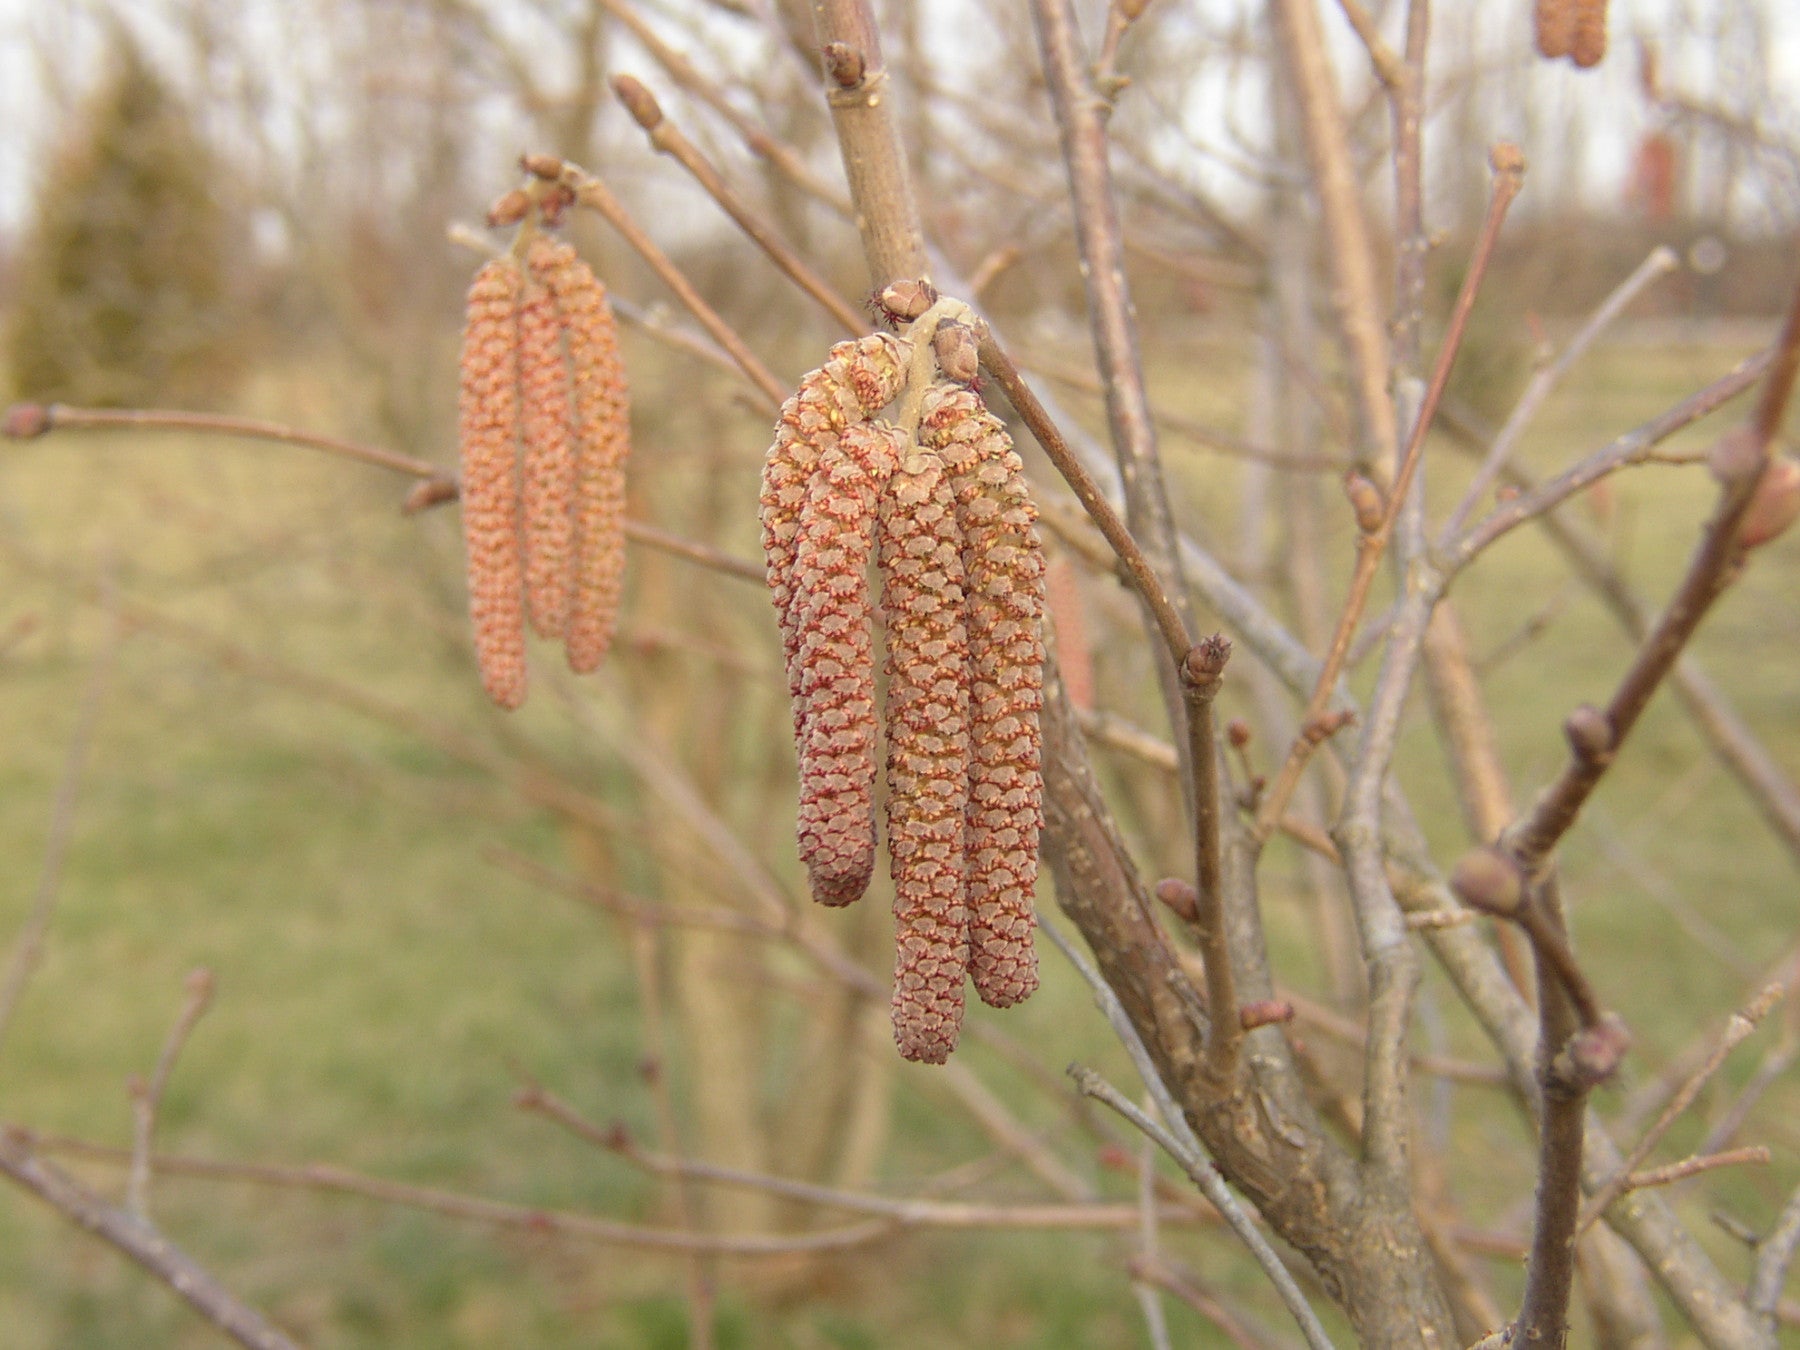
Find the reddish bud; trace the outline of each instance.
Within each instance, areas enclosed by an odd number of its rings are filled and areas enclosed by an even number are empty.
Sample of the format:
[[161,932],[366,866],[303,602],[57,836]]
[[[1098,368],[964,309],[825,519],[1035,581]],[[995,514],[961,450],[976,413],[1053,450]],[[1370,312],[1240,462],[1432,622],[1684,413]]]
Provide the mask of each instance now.
[[555,181],[561,178],[564,170],[564,162],[556,156],[538,153],[528,153],[521,156],[520,165],[524,172],[545,181]]
[[1778,458],[1770,463],[1756,489],[1741,525],[1739,542],[1746,549],[1753,548],[1779,537],[1800,517],[1800,463],[1786,458]]
[[524,189],[512,189],[496,199],[489,207],[486,218],[489,228],[497,228],[517,224],[525,218],[532,206],[532,199]]
[[5,414],[3,430],[6,437],[14,439],[30,439],[44,434],[51,429],[53,422],[50,408],[38,403],[19,403],[8,408]]
[[1157,882],[1154,892],[1156,897],[1179,917],[1189,923],[1198,923],[1198,893],[1194,886],[1182,879],[1170,877]]
[[1490,149],[1490,168],[1496,175],[1522,175],[1526,167],[1526,160],[1523,152],[1518,145],[1508,141],[1499,141]]
[[864,77],[866,65],[863,53],[853,45],[842,42],[831,42],[824,45],[821,53],[827,74],[840,88],[850,89],[860,84]]
[[1248,1031],[1264,1026],[1289,1022],[1295,1017],[1295,1008],[1291,1002],[1277,998],[1247,1002],[1239,1007],[1239,1018],[1242,1029]]
[[1252,731],[1248,723],[1244,719],[1239,718],[1230,720],[1227,726],[1227,738],[1233,748],[1241,750],[1248,746],[1252,738]]
[[1525,900],[1524,878],[1516,862],[1506,852],[1494,847],[1484,847],[1467,853],[1454,867],[1449,883],[1451,890],[1469,907],[1497,917],[1514,918],[1523,911]]
[[1549,1087],[1570,1093],[1584,1093],[1612,1077],[1630,1047],[1631,1037],[1621,1018],[1616,1013],[1605,1013],[1595,1024],[1582,1028],[1572,1036],[1548,1067],[1546,1076]]
[[1209,681],[1216,681],[1222,674],[1229,660],[1232,650],[1232,644],[1229,638],[1218,632],[1197,643],[1189,649],[1183,663],[1183,675],[1189,681],[1197,684]]

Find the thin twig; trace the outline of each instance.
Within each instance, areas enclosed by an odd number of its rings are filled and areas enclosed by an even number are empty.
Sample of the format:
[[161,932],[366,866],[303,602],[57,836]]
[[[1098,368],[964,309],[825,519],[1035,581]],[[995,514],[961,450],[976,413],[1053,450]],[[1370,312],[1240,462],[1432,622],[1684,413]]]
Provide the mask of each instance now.
[[601,215],[645,261],[716,342],[730,354],[742,372],[773,407],[781,403],[789,391],[754,354],[735,330],[710,306],[674,262],[654,242],[600,179],[573,165],[564,164],[563,181],[574,192],[577,202]]
[[175,1063],[194,1028],[211,1003],[215,983],[212,971],[203,967],[191,972],[186,981],[186,997],[177,1018],[171,1027],[149,1082],[133,1081],[131,1091],[134,1121],[132,1154],[127,1186],[127,1210],[145,1223],[149,1221],[150,1158],[157,1114]]
[[[1168,1089],[1118,997],[1056,925],[1039,916],[1042,930],[1082,976],[1131,1058],[1167,1127],[1150,1120],[1110,1085],[1092,1075],[1103,1091],[1124,1104],[1122,1113],[1168,1152],[1245,1243],[1293,1316],[1312,1350],[1329,1350],[1330,1341],[1298,1285],[1205,1154]],[[1108,1104],[1120,1109],[1113,1099],[1102,1097]],[[1092,1072],[1076,1069],[1078,1075]],[[1088,1089],[1078,1076],[1078,1085]]]
[[0,1046],[4,1041],[27,985],[38,964],[56,904],[73,827],[81,778],[88,761],[121,638],[120,609],[115,579],[109,569],[103,573],[100,585],[104,622],[100,648],[93,661],[80,700],[76,720],[52,806],[50,822],[32,906],[16,940],[0,988]]
[[833,317],[851,335],[866,331],[870,326],[868,317],[842,299],[726,181],[701,150],[666,117],[656,99],[642,83],[625,74],[614,78],[614,92],[647,135],[654,148],[676,160],[786,276]]
[[1599,1219],[1615,1198],[1634,1184],[1632,1176],[1661,1139],[1721,1068],[1732,1050],[1748,1038],[1771,1009],[1791,992],[1787,981],[1778,979],[1765,986],[1743,1009],[1733,1012],[1712,1051],[1675,1094],[1623,1160],[1612,1179],[1590,1196],[1578,1221],[1577,1235]]
[[0,1173],[38,1196],[67,1219],[111,1245],[181,1296],[203,1319],[250,1350],[299,1350],[296,1344],[152,1226],[129,1212],[110,1205],[67,1174],[34,1156],[32,1137],[15,1127],[0,1125]]
[[1487,456],[1474,475],[1463,496],[1442,526],[1438,538],[1439,549],[1446,548],[1462,529],[1474,508],[1495,480],[1543,402],[1604,331],[1644,290],[1662,277],[1678,269],[1680,260],[1668,246],[1658,246],[1592,313],[1554,361],[1542,366],[1533,376],[1491,444]]
[[1393,534],[1419,464],[1425,440],[1449,377],[1505,216],[1522,183],[1522,163],[1515,148],[1501,144],[1494,151],[1494,177],[1488,210],[1438,355],[1437,361],[1377,527],[1361,536],[1352,579],[1335,632],[1302,718],[1302,734],[1297,736],[1282,767],[1270,785],[1257,816],[1256,832],[1265,840],[1284,811],[1317,742],[1304,732],[1326,713],[1373,584],[1381,557]]
[[1766,1165],[1773,1160],[1769,1147],[1758,1145],[1738,1148],[1719,1152],[1692,1155],[1675,1163],[1631,1173],[1624,1188],[1629,1191],[1672,1184],[1702,1173],[1725,1167],[1745,1165]]
[[1800,1187],[1789,1196],[1772,1230],[1758,1243],[1756,1265],[1746,1300],[1751,1312],[1761,1320],[1771,1338],[1775,1335],[1777,1308],[1788,1270],[1800,1248]]

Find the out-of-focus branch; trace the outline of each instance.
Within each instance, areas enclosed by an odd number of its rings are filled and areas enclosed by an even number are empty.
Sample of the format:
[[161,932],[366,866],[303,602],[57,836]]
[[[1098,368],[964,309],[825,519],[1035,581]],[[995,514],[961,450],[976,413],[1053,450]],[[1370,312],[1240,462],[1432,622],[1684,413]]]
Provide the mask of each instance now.
[[110,1205],[64,1172],[36,1157],[32,1136],[12,1125],[0,1125],[0,1171],[22,1188],[29,1190],[67,1219],[113,1247],[177,1293],[206,1321],[250,1350],[299,1350],[296,1344],[255,1309],[239,1299],[216,1278],[142,1218]]
[[197,968],[187,977],[185,1001],[168,1035],[148,1084],[134,1081],[131,1086],[134,1122],[132,1155],[127,1188],[127,1210],[141,1220],[149,1221],[150,1157],[157,1113],[176,1060],[196,1025],[211,1003],[214,987],[213,973],[205,968]]

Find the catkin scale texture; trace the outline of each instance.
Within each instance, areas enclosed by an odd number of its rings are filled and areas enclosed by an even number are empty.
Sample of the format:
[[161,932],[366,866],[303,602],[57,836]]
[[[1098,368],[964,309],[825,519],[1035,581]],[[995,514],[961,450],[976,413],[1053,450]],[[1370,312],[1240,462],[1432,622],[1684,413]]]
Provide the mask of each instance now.
[[531,625],[544,638],[562,638],[566,628],[570,604],[576,463],[570,376],[556,299],[546,281],[559,263],[562,246],[540,237],[527,250],[528,278],[519,311],[519,354],[524,450],[523,490],[526,594]]
[[864,894],[873,872],[876,846],[873,807],[877,721],[872,635],[872,608],[867,579],[879,496],[898,459],[900,433],[887,423],[855,422],[825,449],[813,477],[795,546],[793,606],[797,633],[798,705],[804,710],[798,731],[799,801],[797,824],[800,858],[807,864],[812,893],[819,902],[836,906],[853,902]]
[[957,1044],[964,1007],[963,989],[969,957],[964,834],[968,806],[970,741],[968,637],[964,621],[963,560],[954,489],[936,454],[914,449],[894,471],[879,516],[879,552],[887,633],[888,842],[894,886],[897,954],[892,1013],[895,1040],[904,1058],[927,1063],[943,1063]]
[[572,386],[575,445],[570,608],[566,632],[567,660],[576,674],[596,670],[611,645],[621,601],[625,563],[626,466],[630,447],[629,401],[614,319],[603,286],[585,262],[568,245],[556,245],[542,276],[556,303],[563,329]]
[[968,388],[941,384],[927,394],[922,410],[921,443],[939,454],[953,485],[965,580],[965,615],[970,667],[969,739],[971,748],[966,836],[971,978],[981,999],[993,1006],[1007,1007],[1028,997],[1038,986],[1033,900],[1042,816],[1041,730],[1043,648],[1040,634],[1044,600],[1044,561],[1020,461],[1003,426]]
[[519,530],[518,448],[521,433],[518,309],[525,278],[511,260],[494,260],[479,270],[468,294],[460,369],[459,437],[461,450],[463,520],[472,624],[479,667],[487,694],[501,707],[516,708],[524,701],[527,687]]

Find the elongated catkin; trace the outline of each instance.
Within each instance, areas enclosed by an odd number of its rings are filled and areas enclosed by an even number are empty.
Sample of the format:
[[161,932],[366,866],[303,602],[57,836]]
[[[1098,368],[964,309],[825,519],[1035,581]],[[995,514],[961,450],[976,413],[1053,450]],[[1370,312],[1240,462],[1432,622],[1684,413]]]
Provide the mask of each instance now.
[[982,1001],[1003,1008],[1027,998],[1038,986],[1033,900],[1042,823],[1041,710],[1044,654],[1040,633],[1043,609],[1044,561],[1034,525],[1036,513],[1025,488],[1021,462],[1004,427],[968,388],[940,383],[924,397],[921,443],[939,452],[954,488],[966,595],[965,610],[970,670],[969,738],[971,749],[966,836],[971,978]]
[[556,302],[546,282],[546,274],[555,267],[561,246],[541,236],[527,249],[527,282],[519,313],[519,353],[524,445],[523,493],[527,610],[533,627],[542,638],[562,638],[569,612],[576,463],[570,374]]
[[799,806],[797,822],[800,858],[808,867],[812,893],[819,902],[832,906],[851,903],[863,895],[873,874],[876,845],[873,808],[877,723],[872,634],[872,607],[867,578],[874,537],[878,497],[897,463],[900,434],[888,423],[853,422],[824,452],[814,476],[795,548],[793,608],[799,645]]
[[963,558],[953,487],[936,453],[916,448],[894,472],[879,517],[882,607],[887,626],[888,845],[894,882],[897,955],[892,1010],[895,1040],[905,1059],[943,1063],[957,1044],[963,1012],[969,944],[964,832],[969,799],[969,649],[964,617]]
[[479,667],[486,693],[503,708],[518,708],[527,691],[519,527],[518,459],[521,428],[518,311],[525,278],[511,260],[499,259],[482,266],[468,293],[460,370],[459,438],[462,473],[462,509],[472,625]]
[[553,263],[543,274],[562,322],[571,375],[576,453],[570,579],[572,594],[566,634],[568,664],[577,674],[596,670],[611,646],[622,596],[625,561],[626,470],[630,447],[630,409],[625,373],[618,347],[616,324],[602,283],[572,248],[559,244]]

